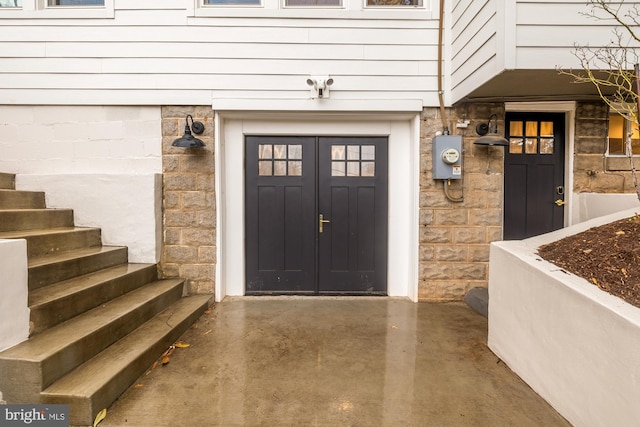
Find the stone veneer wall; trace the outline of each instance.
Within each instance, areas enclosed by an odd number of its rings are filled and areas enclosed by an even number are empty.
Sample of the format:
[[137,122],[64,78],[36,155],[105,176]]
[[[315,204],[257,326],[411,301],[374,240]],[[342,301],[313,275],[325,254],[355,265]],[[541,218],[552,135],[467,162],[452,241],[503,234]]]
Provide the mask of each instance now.
[[[576,108],[574,163],[574,192],[580,193],[584,192],[601,193],[627,193],[634,192],[633,181],[630,171],[629,160],[625,157],[618,157],[606,158],[608,123],[609,109],[605,104],[599,101],[592,102],[578,102]],[[636,168],[640,168],[640,161],[636,161]]]
[[[159,271],[163,277],[181,277],[187,279],[187,292],[192,293],[213,293],[216,261],[216,222],[214,178],[214,114],[211,107],[162,106],[163,201],[163,248]],[[207,147],[199,149],[187,149],[171,147],[172,142],[184,134],[186,114],[191,114],[195,121],[204,122],[205,130],[202,135],[193,135],[204,141]]]
[[[461,300],[468,290],[475,287],[486,287],[488,278],[489,244],[502,238],[503,166],[504,148],[480,146],[472,144],[478,137],[474,129],[478,123],[486,122],[491,114],[497,113],[500,133],[504,131],[504,104],[466,104],[447,111],[450,135],[463,135],[463,180],[451,180],[450,195],[457,196],[464,192],[464,202],[452,202],[445,197],[442,180],[432,180],[432,137],[443,128],[439,110],[434,108],[423,110],[421,133],[420,219],[419,256],[419,301]],[[470,121],[466,128],[457,128],[457,119]]]

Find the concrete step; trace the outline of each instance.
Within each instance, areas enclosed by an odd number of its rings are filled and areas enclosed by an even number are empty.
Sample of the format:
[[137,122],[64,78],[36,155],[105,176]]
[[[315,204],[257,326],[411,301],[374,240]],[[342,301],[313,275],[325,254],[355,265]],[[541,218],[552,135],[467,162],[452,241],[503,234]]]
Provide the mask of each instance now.
[[32,258],[28,260],[28,279],[30,291],[61,281],[93,272],[120,264],[127,263],[128,257],[128,251],[126,247],[107,246],[99,246],[72,250],[39,257]]
[[208,307],[210,303],[210,296],[198,295],[181,299],[122,339],[44,390],[42,394],[42,403],[55,404],[70,404],[70,425],[92,425],[97,413],[111,404],[149,368],[155,360],[189,328]]
[[150,283],[41,333],[22,343],[0,353],[0,388],[7,403],[38,403],[42,401],[40,392],[114,343],[131,332],[176,301],[181,299],[184,281],[177,279],[169,279]]
[[15,174],[4,173],[0,173],[0,188],[3,189],[11,189],[11,190],[15,189]]
[[97,228],[81,227],[64,227],[44,230],[25,230],[0,232],[0,239],[13,239],[22,238],[27,240],[27,254],[29,258],[37,257],[49,254],[87,247],[92,247],[101,246],[101,229]]
[[32,336],[82,313],[109,301],[150,282],[157,280],[157,268],[155,264],[120,264],[120,265],[57,283],[37,289],[29,293],[30,320],[32,324],[31,331]]
[[26,230],[43,229],[63,227],[70,227],[74,226],[73,209],[0,209],[0,232],[9,231]]
[[0,209],[43,209],[46,207],[45,202],[45,192],[27,191],[23,191],[4,189],[0,189]]

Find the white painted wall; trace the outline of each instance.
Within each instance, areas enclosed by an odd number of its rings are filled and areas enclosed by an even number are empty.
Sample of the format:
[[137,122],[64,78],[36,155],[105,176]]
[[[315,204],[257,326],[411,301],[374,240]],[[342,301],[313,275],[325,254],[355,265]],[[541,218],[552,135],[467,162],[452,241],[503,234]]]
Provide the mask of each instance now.
[[491,244],[489,288],[489,326],[488,345],[504,362],[574,426],[637,426],[640,418],[640,388],[637,383],[640,376],[640,310],[618,298],[602,291],[584,279],[566,273],[556,266],[540,259],[536,252],[538,246],[613,220],[632,216],[635,210],[628,210],[522,241],[496,242]]
[[[585,16],[589,9],[585,1],[565,0],[552,1],[544,0],[455,0],[452,6],[452,37],[451,82],[452,98],[456,102],[494,77],[508,70],[547,70],[581,68],[579,61],[573,54],[576,45],[594,47],[607,45],[613,37],[612,21],[591,19]],[[639,2],[626,2],[635,5]]]
[[573,218],[572,223],[577,223],[629,209],[634,208],[640,212],[640,203],[635,193],[615,194],[587,193],[578,193],[573,195],[573,202],[575,206],[573,210]]
[[73,208],[76,226],[88,226],[101,228],[103,245],[128,246],[129,263],[156,263],[160,261],[162,240],[162,175],[150,173],[142,174],[97,174],[17,174],[16,179],[16,188],[20,190],[45,191],[47,208]]
[[317,136],[328,135],[389,136],[389,193],[388,294],[392,296],[402,296],[417,301],[418,229],[419,157],[419,113],[358,115],[342,112],[323,115],[316,114],[276,113],[248,114],[243,112],[231,113],[217,114],[218,131],[222,138],[217,138],[216,153],[218,153],[216,203],[220,208],[218,212],[217,255],[218,263],[215,294],[218,302],[226,296],[237,296],[245,294],[244,201],[244,134],[310,135]]
[[30,311],[28,307],[28,285],[27,252],[26,240],[20,239],[4,240],[0,238],[0,270],[2,274],[0,278],[0,351],[13,346],[27,339],[29,335],[29,321]]
[[0,171],[21,174],[68,174],[115,173],[119,174],[162,173],[161,145],[162,141],[160,106],[74,106],[0,105]]
[[335,80],[330,96],[340,99],[419,99],[427,105],[437,105],[437,0],[423,0],[425,7],[366,7],[362,0],[343,0],[343,7],[331,8],[321,7],[285,8],[280,0],[265,0],[260,7],[204,7],[196,0],[165,0],[161,1],[119,0],[107,2],[112,15],[81,17],[81,10],[72,8],[41,8],[32,0],[25,0],[25,10],[0,10],[0,101],[5,104],[116,105],[209,105],[212,98],[307,99],[310,94],[306,81],[310,75],[329,75]]

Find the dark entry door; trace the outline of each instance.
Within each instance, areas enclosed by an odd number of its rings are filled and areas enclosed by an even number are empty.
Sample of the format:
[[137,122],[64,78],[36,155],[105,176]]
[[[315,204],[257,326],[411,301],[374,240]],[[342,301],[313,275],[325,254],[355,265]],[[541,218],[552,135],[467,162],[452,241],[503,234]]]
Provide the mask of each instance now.
[[521,239],[541,234],[562,228],[564,221],[564,200],[565,196],[564,179],[564,114],[550,113],[507,113],[506,118],[507,137],[509,144],[505,158],[504,240]]
[[246,294],[386,294],[387,256],[387,139],[374,137],[304,137],[246,136],[246,188],[245,220],[246,224]]

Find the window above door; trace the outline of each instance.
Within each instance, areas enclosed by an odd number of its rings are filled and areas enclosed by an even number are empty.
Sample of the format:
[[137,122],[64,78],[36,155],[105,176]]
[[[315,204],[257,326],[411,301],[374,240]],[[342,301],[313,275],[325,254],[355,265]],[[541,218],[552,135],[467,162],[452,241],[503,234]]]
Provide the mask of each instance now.
[[0,17],[5,18],[30,19],[36,19],[40,18],[45,19],[61,19],[76,18],[80,19],[103,18],[112,18],[115,16],[114,11],[114,0],[0,0]]

